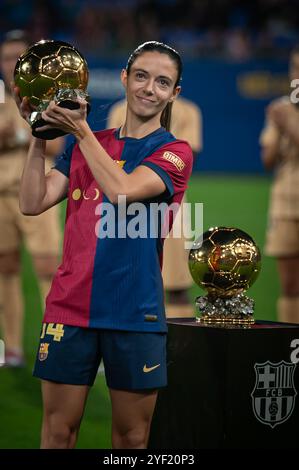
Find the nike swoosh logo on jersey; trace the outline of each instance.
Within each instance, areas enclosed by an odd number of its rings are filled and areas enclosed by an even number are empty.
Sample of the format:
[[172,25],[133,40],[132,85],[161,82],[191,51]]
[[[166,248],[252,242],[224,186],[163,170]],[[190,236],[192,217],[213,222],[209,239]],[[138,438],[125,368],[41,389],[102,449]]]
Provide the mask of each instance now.
[[160,364],[148,368],[146,365],[146,363],[143,368],[143,372],[146,373],[150,372],[154,370],[160,366]]

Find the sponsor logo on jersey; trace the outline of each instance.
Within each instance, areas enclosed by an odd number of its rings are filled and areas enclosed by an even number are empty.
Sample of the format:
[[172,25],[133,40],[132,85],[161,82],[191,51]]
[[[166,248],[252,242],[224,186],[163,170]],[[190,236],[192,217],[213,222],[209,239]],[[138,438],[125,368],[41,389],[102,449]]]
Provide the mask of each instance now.
[[175,165],[175,166],[179,171],[183,171],[184,167],[185,169],[185,164],[181,158],[175,154],[169,151],[167,151],[163,153],[163,158],[168,161]]

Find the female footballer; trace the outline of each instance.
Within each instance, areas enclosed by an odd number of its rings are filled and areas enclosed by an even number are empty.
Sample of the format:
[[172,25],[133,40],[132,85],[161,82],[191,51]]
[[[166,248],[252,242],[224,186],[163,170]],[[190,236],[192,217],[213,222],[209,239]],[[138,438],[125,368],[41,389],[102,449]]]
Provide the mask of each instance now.
[[[275,168],[275,176],[271,191],[269,210],[269,221],[267,229],[265,253],[276,258],[281,288],[281,293],[277,303],[278,321],[293,323],[299,323],[299,185],[299,138],[298,134],[299,118],[298,104],[291,102],[290,97],[284,96],[271,102],[267,109],[266,115],[267,119],[265,127],[262,132],[260,139],[263,163],[267,169]],[[299,79],[299,48],[295,47],[290,54],[289,77],[291,82]]]
[[[20,194],[20,209],[25,214],[40,214],[67,197],[68,201],[64,238],[63,260],[55,276],[48,296],[34,372],[41,379],[44,410],[41,443],[41,448],[74,448],[89,390],[94,381],[99,364],[103,358],[112,407],[112,448],[146,448],[158,389],[166,385],[166,328],[161,272],[163,240],[158,226],[158,236],[135,237],[123,236],[123,226],[131,221],[130,214],[120,218],[115,210],[117,230],[115,236],[100,237],[102,216],[100,208],[104,202],[117,207],[120,196],[126,196],[126,207],[131,203],[142,202],[149,220],[151,202],[180,202],[186,189],[192,166],[192,150],[185,141],[176,140],[168,131],[172,103],[179,93],[182,65],[179,54],[167,45],[153,41],[142,44],[130,55],[126,68],[121,73],[121,80],[127,95],[127,112],[125,124],[121,128],[92,132],[86,120],[86,102],[82,100],[78,110],[61,109],[52,101],[42,116],[47,124],[40,129],[59,128],[74,136],[74,142],[58,160],[55,167],[45,176],[44,167],[45,140],[33,139],[24,169]],[[26,119],[31,110],[25,97],[19,104],[21,114]]]

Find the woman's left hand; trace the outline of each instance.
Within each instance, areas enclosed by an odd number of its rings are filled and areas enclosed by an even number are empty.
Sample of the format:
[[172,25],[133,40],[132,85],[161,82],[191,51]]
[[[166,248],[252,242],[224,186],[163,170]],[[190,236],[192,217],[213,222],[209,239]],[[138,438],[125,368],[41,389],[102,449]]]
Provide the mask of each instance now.
[[56,128],[60,129],[68,134],[72,134],[78,138],[82,137],[82,132],[87,124],[86,120],[87,114],[87,102],[82,99],[78,99],[79,107],[80,108],[72,110],[58,106],[54,101],[50,102],[46,110],[42,112],[41,117],[47,124],[43,126],[36,129],[37,132],[51,129]]

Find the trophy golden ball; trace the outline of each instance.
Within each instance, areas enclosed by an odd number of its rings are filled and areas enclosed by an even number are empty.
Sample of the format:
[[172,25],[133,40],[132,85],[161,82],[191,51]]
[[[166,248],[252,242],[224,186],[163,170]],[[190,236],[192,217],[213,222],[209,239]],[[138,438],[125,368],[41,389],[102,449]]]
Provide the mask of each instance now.
[[15,84],[19,87],[21,98],[27,96],[30,102],[33,106],[37,106],[43,101],[50,101],[59,90],[64,89],[76,89],[85,91],[88,83],[88,68],[85,60],[77,49],[71,45],[63,41],[47,40],[41,40],[27,49],[27,51],[20,56],[15,66],[14,77]]
[[211,228],[205,232],[199,240],[194,243],[189,253],[189,269],[195,283],[208,292],[211,296],[224,298],[234,296],[248,289],[255,281],[259,274],[261,266],[261,255],[258,247],[252,238],[245,232],[239,229],[226,227]]

